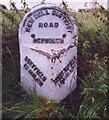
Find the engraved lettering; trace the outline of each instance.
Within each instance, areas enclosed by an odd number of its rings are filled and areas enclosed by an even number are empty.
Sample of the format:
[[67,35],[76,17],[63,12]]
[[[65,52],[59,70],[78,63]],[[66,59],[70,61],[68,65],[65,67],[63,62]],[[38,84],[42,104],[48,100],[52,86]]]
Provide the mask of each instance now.
[[60,87],[63,85],[61,84],[65,84],[65,81],[69,75],[73,72],[76,66],[76,59],[73,58],[63,69],[57,76],[55,79],[51,79],[54,83],[54,84],[59,86]]
[[[62,10],[57,10],[53,8],[44,8],[42,9],[35,12],[34,11],[30,18],[27,22],[25,30],[26,32],[30,32],[31,29],[35,20],[37,20],[39,18],[47,15],[49,17],[48,15],[56,16],[57,17],[63,21],[66,26],[67,32],[72,33],[72,30],[75,28],[72,27],[73,23],[71,23],[71,21],[67,14],[66,13],[61,11]],[[40,22],[38,25],[39,28],[58,28],[59,27],[59,23],[56,22],[56,23],[49,22],[51,23],[46,22],[44,23]]]
[[41,23],[39,23],[39,28],[43,28],[43,24]]
[[59,23],[55,23],[55,27],[56,29],[59,25]]
[[[30,58],[29,59],[27,55],[24,59],[25,63],[26,62],[23,66],[25,69],[25,71],[26,69],[29,74],[33,79],[34,80],[40,85],[38,86],[42,86],[43,85],[43,81],[44,83],[47,79],[46,75],[45,77],[44,75],[40,70],[32,61]],[[37,77],[38,77],[38,78],[37,79]]]
[[56,44],[60,43],[60,44],[64,43],[63,39],[61,38],[36,38],[32,41],[34,41],[34,43],[38,43],[39,44],[40,43],[42,44],[47,43],[45,44],[49,43],[47,44],[53,43],[51,44]]
[[51,23],[50,22],[49,27],[53,27],[53,23]]

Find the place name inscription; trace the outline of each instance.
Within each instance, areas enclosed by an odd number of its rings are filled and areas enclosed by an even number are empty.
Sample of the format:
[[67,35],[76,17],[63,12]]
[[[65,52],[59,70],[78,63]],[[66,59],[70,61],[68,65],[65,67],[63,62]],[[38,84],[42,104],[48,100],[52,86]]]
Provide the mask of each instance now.
[[[40,70],[32,61],[30,58],[29,59],[27,55],[24,59],[25,60],[25,64],[22,66],[26,69],[24,70],[27,70],[29,74],[33,79],[34,80],[40,85],[38,86],[42,86],[47,79],[47,78]],[[63,69],[57,76],[54,80],[52,77],[51,81],[57,86],[57,84],[60,88],[64,83],[65,85],[65,81],[68,76],[73,72],[76,66],[76,60],[75,55],[74,57]]]
[[27,55],[24,59],[25,60],[25,64],[23,66],[28,72],[29,74],[33,79],[34,80],[40,85],[38,86],[42,86],[43,84],[47,79],[47,78],[40,70],[32,61],[30,58],[29,59]]
[[48,44],[46,43],[50,44],[48,43],[57,44],[60,43],[58,44],[64,43],[63,39],[61,38],[35,38],[34,40],[33,38],[33,43],[36,43],[41,44],[39,43],[43,44],[45,43]]
[[[54,18],[54,16],[60,19],[61,19],[61,20],[65,25],[68,33],[72,33],[72,31],[74,28],[73,29],[73,24],[67,14],[63,11],[59,9],[57,9],[53,7],[45,7],[43,8],[42,8],[38,10],[37,10],[32,13],[28,15],[28,21],[27,21],[25,30],[26,32],[30,32],[31,28],[32,28],[33,24],[35,21],[36,20],[41,17],[45,16],[50,17],[48,16],[53,16],[53,20]],[[44,28],[48,28],[52,27],[53,28],[57,28],[55,29],[59,28],[60,25],[59,22],[53,22],[55,23],[51,22],[40,22],[39,20],[38,27],[43,29]]]
[[68,76],[73,72],[76,67],[76,60],[77,62],[75,55],[73,58],[64,68],[57,76],[55,79],[51,79],[57,87],[57,84],[60,88],[64,83],[65,85],[65,81]]

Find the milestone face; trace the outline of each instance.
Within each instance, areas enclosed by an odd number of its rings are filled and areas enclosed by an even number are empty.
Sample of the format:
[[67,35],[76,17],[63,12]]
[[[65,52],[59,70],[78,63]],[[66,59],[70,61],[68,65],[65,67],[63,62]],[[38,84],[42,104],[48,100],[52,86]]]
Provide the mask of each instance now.
[[[77,32],[75,23],[73,19],[73,18],[70,17],[66,12],[62,10],[58,7],[52,6],[45,6],[43,7],[38,9],[34,9],[34,7],[30,14],[29,12],[28,14],[23,22],[20,35],[24,34],[23,35],[23,38],[28,38],[28,42],[31,43],[52,43],[50,44],[59,43],[72,43],[73,41],[74,34]],[[48,39],[43,39],[46,38]]]
[[77,28],[73,18],[63,10],[60,8],[54,5],[50,4],[45,4],[34,7],[29,13],[28,12],[25,16],[20,25],[19,34],[20,49],[21,63],[21,81],[26,89],[35,88],[37,94],[48,99],[52,99],[57,101],[58,102],[59,102],[64,98],[76,87],[77,65],[77,48],[75,44],[74,43],[74,37],[77,33]]

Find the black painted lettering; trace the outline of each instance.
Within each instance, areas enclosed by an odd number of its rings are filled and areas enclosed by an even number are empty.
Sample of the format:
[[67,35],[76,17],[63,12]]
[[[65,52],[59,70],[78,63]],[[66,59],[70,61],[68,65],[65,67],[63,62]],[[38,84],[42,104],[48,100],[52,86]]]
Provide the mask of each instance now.
[[[28,22],[25,30],[27,31],[25,32],[30,32],[32,26],[35,20],[41,17],[46,15],[50,15],[49,10],[50,9],[44,8],[44,9],[36,11],[36,13],[35,11],[32,17],[31,16]],[[52,11],[51,15],[55,16],[59,18],[63,21],[66,26],[66,28],[69,30],[66,32],[72,33],[72,30],[70,30],[72,25],[74,24],[72,23],[71,25],[71,22],[69,18],[65,13],[58,10],[54,10],[53,8],[51,9]],[[38,25],[39,28],[49,28],[47,27],[51,28],[55,27],[53,28],[58,28],[59,27],[59,23],[50,23],[52,22],[48,23],[46,22],[44,23],[40,22]],[[36,41],[33,42],[36,43]]]
[[66,67],[62,70],[66,72],[67,70],[67,68]]
[[66,18],[64,21],[65,25],[69,25],[70,23]]
[[30,32],[30,28],[26,27],[26,32]]
[[33,23],[35,20],[31,17],[29,21],[31,23]]
[[63,16],[62,20],[66,20],[66,16]]
[[27,61],[28,59],[27,55],[24,60]]
[[72,27],[71,26],[67,26],[67,29],[71,29]]
[[36,19],[38,18],[38,14],[36,13],[32,16]]
[[43,23],[39,23],[39,28],[43,28]]
[[38,77],[41,72],[39,69],[38,69],[36,72],[37,75],[38,73]]
[[55,23],[55,28],[59,27],[59,23]]
[[40,70],[39,77],[42,77],[43,75],[43,74]]
[[63,15],[61,13],[57,16],[60,18],[62,18]]
[[31,75],[32,74],[32,70],[31,69],[27,72]]
[[61,84],[65,84],[65,79],[64,79],[60,81]]
[[42,79],[42,81],[46,81],[48,79],[44,76]]
[[74,72],[73,71],[75,67],[75,65],[71,67],[70,72]]
[[34,71],[38,70],[38,69],[35,65]]
[[76,62],[75,63],[76,59],[73,58],[64,68],[57,76],[55,79],[51,79],[54,83],[54,84],[59,86],[60,87],[63,85],[61,84],[65,84],[65,81],[69,75],[73,72],[76,66],[75,64]]
[[39,11],[37,12],[32,16],[36,19],[37,19],[42,16],[43,12],[41,11]]
[[42,16],[43,16],[43,11],[42,10],[38,12],[38,18]]
[[34,68],[35,66],[35,64],[32,64],[31,68]]
[[[45,82],[47,80],[47,77],[44,76],[44,74],[40,71],[40,69],[38,69],[35,64],[32,62],[32,60],[28,58],[28,56],[25,57],[24,59],[26,63],[24,64],[24,66],[23,66],[25,69],[28,70],[29,75],[30,74],[31,77],[33,78],[33,80],[37,81],[37,83],[41,86],[43,85],[43,82]],[[31,69],[29,69],[29,66],[31,67]],[[37,78],[38,76],[39,78]],[[41,81],[41,80],[43,80]],[[44,81],[42,82],[42,81]],[[29,70],[28,69],[29,69]]]
[[28,58],[27,62],[30,66],[31,63],[31,60],[29,59]]
[[57,84],[60,79],[59,80],[58,75],[54,80],[55,85],[56,84],[56,82]]
[[36,78],[35,80],[41,87],[43,85],[43,81],[42,83],[39,78]]
[[47,16],[48,15],[50,14],[48,11],[48,10],[45,11]]
[[54,41],[51,39],[50,38],[49,43],[52,43]]
[[31,60],[29,65],[32,66],[33,64],[33,62]]
[[33,78],[34,80],[36,78],[36,74],[32,72],[32,75],[31,75]]
[[58,75],[58,77],[61,81],[62,77],[62,73],[61,71]]
[[24,67],[27,71],[29,68],[29,67],[25,62]]
[[53,43],[51,44],[55,43],[53,44],[58,43],[64,43],[64,42],[62,38],[36,38],[35,40],[34,38],[34,43],[43,43],[41,44],[47,43],[45,44],[49,43]]
[[29,23],[28,21],[27,26],[27,27],[31,28],[32,27],[32,23]]
[[45,28],[48,27],[48,23],[44,23],[44,26]]
[[53,9],[52,15],[56,15],[56,11],[54,10]]
[[66,32],[72,33],[72,31],[68,31]]
[[60,87],[63,85],[59,82],[58,85]]
[[48,42],[49,44],[49,39],[45,39],[47,44]]
[[53,23],[51,23],[50,22],[49,27],[53,27]]

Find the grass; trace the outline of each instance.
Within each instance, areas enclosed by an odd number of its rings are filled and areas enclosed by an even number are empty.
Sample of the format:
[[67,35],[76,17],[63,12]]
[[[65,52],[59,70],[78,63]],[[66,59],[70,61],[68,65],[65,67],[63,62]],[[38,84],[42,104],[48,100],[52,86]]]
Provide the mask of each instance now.
[[83,101],[81,106],[79,107],[83,107],[80,110],[80,117],[85,117],[89,118],[98,117],[107,117],[106,113],[107,107],[107,88],[108,90],[107,82],[108,78],[107,80],[107,71],[102,67],[104,66],[98,65],[98,62],[96,60],[95,62],[97,62],[97,63],[95,63],[96,65],[95,71],[96,69],[96,71],[91,72],[83,81],[82,79],[83,85],[83,89],[84,87],[82,94],[83,96],[84,94],[84,101]]
[[6,109],[4,112],[10,111],[13,112],[14,116],[13,115],[13,119],[22,118],[20,117],[27,118],[61,118],[65,116],[65,117],[68,116],[68,115],[63,105],[61,108],[55,101],[48,101],[37,96],[35,91],[33,90],[31,90],[30,93],[30,95],[27,94],[25,97],[25,98],[26,99],[21,102],[16,103],[15,105],[8,110]]
[[[78,27],[78,81],[78,85],[72,94],[71,94],[64,100],[59,104],[54,101],[48,101],[36,95],[34,90],[30,90],[30,94],[26,93],[26,91],[21,87],[20,82],[20,78],[19,74],[20,68],[19,61],[18,30],[18,26],[24,13],[20,13],[20,17],[19,14],[9,10],[5,10],[2,12],[3,18],[3,36],[2,49],[3,47],[2,54],[3,59],[2,61],[3,67],[2,69],[3,73],[2,78],[3,76],[3,118],[10,118],[14,119],[23,118],[21,119],[28,118],[70,118],[109,118],[107,111],[107,95],[108,85],[107,66],[108,60],[107,51],[107,47],[109,44],[107,35],[109,31],[105,23],[99,20],[92,12],[88,13],[79,13],[74,16],[76,20]],[[106,13],[102,12],[103,19]],[[106,22],[107,24],[107,19]]]

